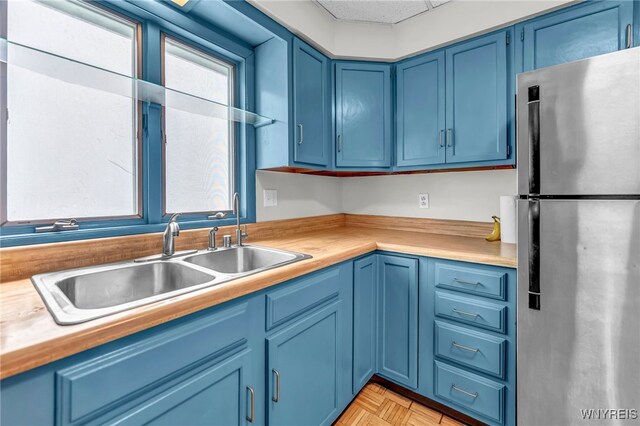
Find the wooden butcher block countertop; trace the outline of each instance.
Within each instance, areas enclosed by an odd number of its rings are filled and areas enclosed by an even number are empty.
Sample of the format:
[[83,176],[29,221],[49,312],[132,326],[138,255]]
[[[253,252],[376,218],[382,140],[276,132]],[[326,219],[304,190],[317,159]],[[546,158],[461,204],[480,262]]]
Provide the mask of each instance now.
[[[339,214],[309,218],[257,223],[249,226],[248,243],[309,254],[312,258],[98,319],[75,325],[61,326],[55,323],[29,278],[33,274],[101,263],[114,262],[160,252],[160,234],[150,234],[94,240],[0,249],[0,363],[0,377],[5,378],[189,314],[353,258],[377,250],[510,267],[516,267],[516,245],[488,242],[480,237],[490,232],[491,224],[480,222],[465,222],[424,219],[410,219]],[[207,229],[182,232],[176,243],[178,250],[206,247]],[[225,227],[217,234],[231,233],[231,227]]]

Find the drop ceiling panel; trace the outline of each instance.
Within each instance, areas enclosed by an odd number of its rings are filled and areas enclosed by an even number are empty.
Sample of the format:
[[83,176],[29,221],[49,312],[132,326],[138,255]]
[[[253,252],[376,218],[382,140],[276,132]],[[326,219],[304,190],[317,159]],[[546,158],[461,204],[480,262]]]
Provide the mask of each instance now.
[[413,0],[315,0],[319,4],[338,20],[351,21],[369,22],[389,24],[394,24],[402,21],[427,11],[429,7],[428,1]]

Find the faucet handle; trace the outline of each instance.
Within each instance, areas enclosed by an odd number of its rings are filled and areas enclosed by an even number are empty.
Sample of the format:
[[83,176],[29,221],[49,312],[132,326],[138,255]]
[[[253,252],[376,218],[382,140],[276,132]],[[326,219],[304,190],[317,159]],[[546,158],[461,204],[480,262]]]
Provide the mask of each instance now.
[[243,238],[248,238],[248,236],[249,236],[247,231],[248,227],[247,229],[247,224],[244,225],[244,230],[242,234],[242,238],[245,239]]

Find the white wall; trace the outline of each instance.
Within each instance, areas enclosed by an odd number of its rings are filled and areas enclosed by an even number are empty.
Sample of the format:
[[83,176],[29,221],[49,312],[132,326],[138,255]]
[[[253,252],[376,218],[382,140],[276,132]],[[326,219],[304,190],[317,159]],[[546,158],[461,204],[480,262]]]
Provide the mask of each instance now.
[[249,0],[250,3],[326,54],[335,58],[350,59],[369,59],[385,61],[393,61],[475,35],[482,32],[514,23],[575,2],[575,0],[457,0],[393,25],[357,22],[338,21],[311,0]]
[[[499,215],[499,195],[516,195],[516,170],[498,170],[494,171],[455,172],[422,174],[344,178],[342,186],[342,209],[346,213],[428,218],[481,221],[486,222],[491,221],[491,215]],[[418,209],[418,193],[428,193],[430,204],[428,209]]]
[[[257,220],[262,221],[338,213],[346,213],[481,221],[486,222],[491,221],[491,216],[499,214],[499,195],[516,195],[516,170],[497,170],[493,171],[459,172],[342,178],[327,177],[260,171],[256,173],[257,205]],[[263,207],[263,189],[278,189],[278,207]],[[418,193],[429,193],[430,209],[418,209]]]
[[[341,183],[340,178],[275,172],[257,171],[256,176],[256,211],[257,221],[263,221],[342,213]],[[264,207],[263,196],[263,189],[274,189],[278,191],[277,197],[278,205],[273,207]]]

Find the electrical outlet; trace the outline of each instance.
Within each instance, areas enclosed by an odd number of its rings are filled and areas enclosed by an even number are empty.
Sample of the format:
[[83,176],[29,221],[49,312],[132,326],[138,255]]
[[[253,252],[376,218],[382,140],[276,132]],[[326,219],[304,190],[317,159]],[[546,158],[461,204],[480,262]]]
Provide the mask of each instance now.
[[270,207],[277,206],[278,201],[277,200],[277,190],[265,190],[267,189],[263,190],[263,203],[264,207]]
[[423,194],[419,194],[419,208],[423,208],[424,209],[429,208],[429,194],[427,193],[421,193]]

